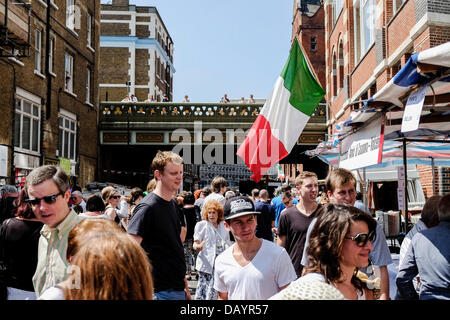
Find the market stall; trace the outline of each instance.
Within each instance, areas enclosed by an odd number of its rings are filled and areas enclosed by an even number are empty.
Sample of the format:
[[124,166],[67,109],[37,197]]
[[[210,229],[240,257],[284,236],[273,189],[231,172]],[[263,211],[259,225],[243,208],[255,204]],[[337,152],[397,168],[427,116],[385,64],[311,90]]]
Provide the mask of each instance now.
[[[368,100],[356,102],[364,106],[360,109],[352,111],[350,118],[335,125],[336,130],[330,140],[319,144],[315,150],[305,152],[310,156],[317,156],[323,161],[335,167],[344,167],[351,170],[364,171],[368,169],[402,166],[403,174],[399,175],[403,181],[399,181],[399,186],[408,191],[408,166],[417,164],[450,167],[450,42],[412,55],[403,68],[378,92]],[[401,209],[405,213],[409,212],[408,208],[407,193]],[[404,214],[405,221],[404,228],[405,232],[409,230],[408,214]]]

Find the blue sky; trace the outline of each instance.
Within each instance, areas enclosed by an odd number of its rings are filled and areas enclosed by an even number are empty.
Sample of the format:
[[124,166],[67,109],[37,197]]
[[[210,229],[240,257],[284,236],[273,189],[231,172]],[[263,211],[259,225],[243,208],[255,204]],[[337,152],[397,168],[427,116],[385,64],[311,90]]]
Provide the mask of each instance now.
[[[230,99],[239,99],[243,96],[247,99],[252,92],[255,98],[267,98],[289,55],[292,28],[293,0],[130,0],[130,4],[156,7],[174,43],[174,64],[176,71],[174,75],[174,101],[182,101],[186,93],[192,102],[218,102],[225,92]],[[108,2],[101,0],[102,4]]]

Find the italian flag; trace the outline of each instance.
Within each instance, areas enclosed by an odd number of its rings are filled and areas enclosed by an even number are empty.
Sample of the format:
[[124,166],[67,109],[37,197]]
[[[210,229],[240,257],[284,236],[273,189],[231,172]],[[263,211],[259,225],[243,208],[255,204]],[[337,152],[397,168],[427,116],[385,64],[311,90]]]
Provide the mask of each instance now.
[[267,170],[290,153],[313,112],[325,94],[302,47],[296,39],[291,49],[289,57],[282,71],[275,84],[271,94],[267,100],[245,139],[238,149],[237,154],[254,174],[250,177],[258,183]]

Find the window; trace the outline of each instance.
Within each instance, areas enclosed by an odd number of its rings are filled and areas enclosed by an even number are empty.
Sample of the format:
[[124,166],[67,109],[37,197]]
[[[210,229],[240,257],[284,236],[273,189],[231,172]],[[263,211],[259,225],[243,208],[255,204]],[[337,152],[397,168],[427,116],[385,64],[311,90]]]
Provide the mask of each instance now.
[[41,69],[42,53],[42,34],[41,30],[36,30],[35,33],[35,70],[40,73],[41,73]]
[[91,71],[88,67],[87,69],[86,84],[86,103],[91,103]]
[[343,88],[344,72],[344,58],[343,45],[342,38],[339,43],[338,60],[338,88],[341,89]]
[[26,150],[30,151],[39,152],[40,130],[40,110],[41,110],[40,106],[22,98],[18,97],[16,99],[16,107],[14,133],[14,143],[15,147]]
[[376,5],[375,0],[363,0],[362,20],[362,26],[363,28],[362,33],[364,41],[363,42],[363,47],[365,53],[374,42],[376,25],[375,26],[376,10]]
[[73,114],[62,109],[58,117],[59,125],[59,130],[58,153],[59,157],[67,158],[71,160],[76,161],[76,136],[77,132],[76,123],[76,115]]
[[375,40],[376,22],[376,0],[354,0],[353,6],[354,14],[354,25],[355,59],[356,64],[361,58],[369,49]]
[[316,50],[317,52],[317,38],[314,36],[312,36],[311,39],[311,51],[315,52]]
[[92,40],[91,42],[92,36],[92,15],[88,13],[87,16],[87,47],[92,48]]
[[393,0],[393,14],[395,15],[396,13],[400,8],[406,0]]
[[49,71],[52,75],[53,73],[53,69],[54,59],[53,54],[54,56],[55,37],[53,36],[50,37],[49,55],[48,57],[49,61]]
[[333,1],[333,11],[334,9],[333,16],[333,24],[335,23],[339,16],[339,15],[342,10],[343,6],[343,0],[337,0]]
[[333,52],[332,59],[332,82],[333,90],[332,88],[333,97],[337,96],[337,81],[336,58],[336,52]]
[[66,0],[66,25],[69,29],[74,30],[75,28],[75,0]]
[[66,52],[65,55],[65,90],[72,93],[73,91],[73,56],[70,54]]

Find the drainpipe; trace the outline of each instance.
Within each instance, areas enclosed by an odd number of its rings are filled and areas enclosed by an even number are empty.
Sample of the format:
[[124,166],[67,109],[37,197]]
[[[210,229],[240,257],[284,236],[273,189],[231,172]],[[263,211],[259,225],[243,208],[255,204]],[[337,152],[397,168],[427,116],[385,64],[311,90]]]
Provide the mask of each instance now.
[[51,27],[50,23],[51,5],[50,0],[47,0],[47,4],[46,29],[46,50],[45,59],[46,63],[45,65],[45,69],[47,80],[47,88],[46,111],[46,120],[48,120],[51,116],[51,104],[52,98],[51,100],[52,84],[52,77],[50,74],[50,63],[49,59],[50,45],[50,35]]
[[12,121],[11,119],[12,127],[11,147],[10,168],[10,183],[11,185],[15,185],[15,178],[14,157],[15,135],[15,116],[16,94],[16,71],[14,65],[8,61],[0,60],[0,62],[4,63],[6,65],[11,67],[13,72],[13,85],[12,96],[11,113]]

